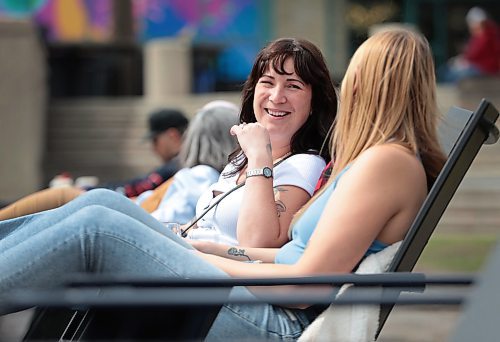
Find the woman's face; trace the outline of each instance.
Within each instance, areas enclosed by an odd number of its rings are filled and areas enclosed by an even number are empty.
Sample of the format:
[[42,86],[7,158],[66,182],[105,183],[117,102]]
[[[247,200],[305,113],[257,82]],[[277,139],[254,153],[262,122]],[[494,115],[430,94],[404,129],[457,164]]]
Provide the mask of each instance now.
[[263,125],[269,131],[272,147],[284,147],[290,145],[292,137],[306,121],[311,111],[312,90],[311,86],[307,84],[295,73],[293,58],[289,58],[285,61],[284,69],[288,74],[280,75],[271,67],[260,77],[256,84],[253,104],[253,108],[257,122]]

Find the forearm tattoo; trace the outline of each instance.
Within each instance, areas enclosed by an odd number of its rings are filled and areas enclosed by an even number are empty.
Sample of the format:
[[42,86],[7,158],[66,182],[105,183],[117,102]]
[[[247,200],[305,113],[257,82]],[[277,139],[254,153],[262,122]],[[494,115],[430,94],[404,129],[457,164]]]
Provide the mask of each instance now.
[[246,257],[250,262],[251,260],[251,258],[247,255],[245,254],[245,250],[243,249],[239,249],[235,247],[230,247],[227,252],[228,255],[232,256],[241,257]]
[[[278,217],[281,217],[282,212],[286,212],[286,205],[280,200],[276,200],[275,202],[277,210]],[[288,191],[288,190],[282,187],[278,186],[274,188],[274,193],[276,198],[277,193],[284,192]]]

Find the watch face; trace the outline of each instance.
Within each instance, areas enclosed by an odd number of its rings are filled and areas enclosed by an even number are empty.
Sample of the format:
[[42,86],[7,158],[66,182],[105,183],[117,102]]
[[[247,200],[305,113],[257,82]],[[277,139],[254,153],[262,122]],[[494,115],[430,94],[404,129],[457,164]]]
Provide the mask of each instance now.
[[266,167],[264,167],[263,170],[263,175],[267,178],[273,177],[272,176],[272,170],[270,168]]

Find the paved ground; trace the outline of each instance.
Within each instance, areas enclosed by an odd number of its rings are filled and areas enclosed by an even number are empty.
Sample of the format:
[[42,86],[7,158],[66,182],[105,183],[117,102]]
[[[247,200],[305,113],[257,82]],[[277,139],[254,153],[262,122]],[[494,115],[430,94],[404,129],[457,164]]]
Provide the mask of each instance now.
[[455,307],[428,306],[424,307],[405,306],[397,308],[392,312],[378,339],[379,342],[435,342],[448,341],[452,334],[461,311]]

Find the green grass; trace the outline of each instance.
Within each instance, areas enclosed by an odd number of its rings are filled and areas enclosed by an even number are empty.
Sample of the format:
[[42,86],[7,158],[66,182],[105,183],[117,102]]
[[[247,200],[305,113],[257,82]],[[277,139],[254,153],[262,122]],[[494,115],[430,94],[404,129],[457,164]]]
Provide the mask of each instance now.
[[456,233],[435,233],[428,243],[415,268],[416,271],[423,272],[461,272],[466,273],[479,271],[497,242],[497,236],[492,234],[468,234],[464,233],[460,234]]

